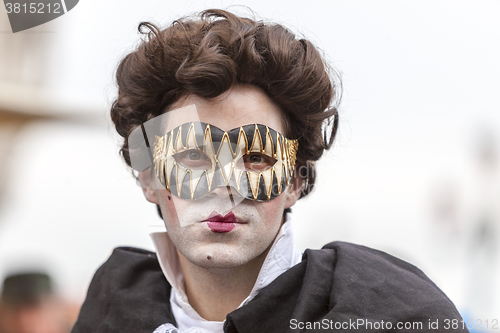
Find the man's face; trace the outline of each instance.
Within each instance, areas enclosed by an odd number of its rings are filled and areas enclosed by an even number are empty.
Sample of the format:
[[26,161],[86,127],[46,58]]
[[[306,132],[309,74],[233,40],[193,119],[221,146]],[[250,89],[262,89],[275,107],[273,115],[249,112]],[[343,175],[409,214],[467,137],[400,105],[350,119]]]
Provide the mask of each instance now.
[[[235,191],[228,187],[217,187],[205,196],[196,200],[185,200],[173,195],[166,189],[158,184],[158,178],[150,180],[156,184],[145,188],[145,193],[148,200],[160,206],[168,234],[180,254],[196,265],[204,267],[218,267],[223,268],[236,267],[246,264],[259,257],[263,256],[272,243],[282,223],[283,209],[293,206],[301,191],[295,186],[290,186],[280,195],[272,200],[263,202],[244,199]],[[166,131],[170,130],[186,122],[197,121],[213,125],[225,131],[249,124],[263,124],[279,132],[284,133],[281,109],[261,89],[250,85],[236,85],[227,92],[213,99],[207,99],[194,95],[188,95],[169,108],[173,110],[195,104],[198,120],[192,114],[174,111],[169,116]],[[235,223],[222,224],[215,222],[217,213],[229,219],[234,213]],[[249,156],[245,162],[261,167],[258,163],[265,163],[265,159],[260,159],[255,156]],[[235,205],[228,207],[227,203],[230,196]]]

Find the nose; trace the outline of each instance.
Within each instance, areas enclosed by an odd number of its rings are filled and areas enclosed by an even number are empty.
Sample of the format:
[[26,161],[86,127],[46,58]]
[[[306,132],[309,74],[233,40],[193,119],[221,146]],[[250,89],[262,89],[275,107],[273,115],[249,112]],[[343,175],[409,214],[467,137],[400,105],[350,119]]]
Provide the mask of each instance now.
[[211,191],[206,195],[210,197],[215,196],[222,196],[222,197],[226,196],[230,196],[239,195],[236,189],[231,186],[217,186]]
[[244,199],[233,186],[218,186],[215,188],[207,194],[208,199],[209,198],[213,198],[228,199],[230,200],[232,205],[236,205]]

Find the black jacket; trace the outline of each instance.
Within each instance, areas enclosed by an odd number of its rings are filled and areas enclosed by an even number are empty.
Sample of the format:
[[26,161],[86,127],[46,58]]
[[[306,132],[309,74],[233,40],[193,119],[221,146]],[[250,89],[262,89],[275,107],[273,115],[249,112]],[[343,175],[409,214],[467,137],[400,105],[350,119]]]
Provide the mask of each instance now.
[[[333,242],[318,250],[305,250],[302,262],[288,270],[266,287],[248,304],[228,314],[224,326],[225,332],[325,332],[329,331],[360,332],[468,332],[463,326],[461,317],[455,307],[442,291],[417,268],[412,265],[385,253],[365,247],[341,242]],[[72,333],[151,333],[160,325],[169,322],[176,325],[169,301],[171,288],[161,270],[155,254],[141,249],[122,247],[114,250],[110,258],[96,272]]]

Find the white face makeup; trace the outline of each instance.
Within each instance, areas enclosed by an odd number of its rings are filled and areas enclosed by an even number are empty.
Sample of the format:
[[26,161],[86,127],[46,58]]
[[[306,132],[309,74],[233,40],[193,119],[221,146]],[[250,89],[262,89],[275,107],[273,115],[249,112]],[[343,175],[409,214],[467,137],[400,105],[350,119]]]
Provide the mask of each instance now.
[[[145,123],[135,136],[137,142],[131,144],[134,134],[129,137],[132,166],[139,171],[145,170],[151,164],[153,170],[144,171],[153,178],[146,184],[142,184],[148,200],[160,206],[169,237],[180,253],[196,265],[211,267],[232,267],[245,264],[263,254],[273,241],[281,225],[283,210],[293,205],[298,197],[288,186],[292,175],[296,148],[296,143],[283,137],[282,111],[260,88],[249,85],[238,85],[222,95],[209,100],[192,94],[183,98],[164,114],[161,123],[162,135],[158,135],[158,124]],[[249,171],[264,179],[263,173],[271,169],[276,179],[277,166],[282,168],[280,193],[269,191],[269,186],[259,193],[256,189],[260,186],[239,186],[228,181],[240,170],[242,175]],[[202,175],[211,171],[220,173],[219,185],[204,188],[200,193],[196,192]],[[206,144],[200,144],[205,138],[207,128],[220,134],[220,140],[211,136],[211,147],[219,146],[213,152],[207,151]],[[231,144],[229,136],[231,132],[239,134],[224,157],[220,154],[226,137]],[[190,179],[185,183],[185,174],[178,176],[179,165],[190,172]],[[245,160],[248,168],[253,164],[259,165],[263,170],[245,170]],[[146,148],[147,154],[132,154],[139,147]],[[175,173],[167,171],[173,169],[169,163],[178,167]],[[139,139],[145,134],[148,140],[141,143]],[[280,165],[276,154],[283,152]],[[179,192],[178,179],[183,179]],[[266,138],[268,153],[261,132]],[[252,137],[252,145],[248,144],[248,137]],[[173,150],[169,152],[169,139]],[[172,174],[176,183],[173,189]],[[217,181],[213,175],[212,184]],[[256,135],[261,139],[255,142]]]

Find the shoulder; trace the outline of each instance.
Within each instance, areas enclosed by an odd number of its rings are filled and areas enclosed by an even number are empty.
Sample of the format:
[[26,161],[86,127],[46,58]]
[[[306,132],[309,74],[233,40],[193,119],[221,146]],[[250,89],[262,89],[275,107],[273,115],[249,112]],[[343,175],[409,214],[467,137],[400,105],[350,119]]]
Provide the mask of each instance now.
[[95,291],[99,291],[98,296],[105,297],[111,293],[115,294],[127,289],[127,294],[136,289],[140,289],[143,286],[151,287],[150,283],[165,280],[160,267],[155,253],[142,249],[130,247],[119,247],[114,249],[111,255],[108,259],[97,271],[92,280],[88,295]]
[[418,301],[430,300],[434,298],[446,303],[450,303],[448,299],[440,289],[417,267],[407,262],[382,251],[359,245],[343,242],[333,242],[326,245],[320,250],[306,250],[303,257],[304,262],[309,265],[332,266],[332,277],[335,277],[335,292],[342,292],[348,289],[349,293],[356,293],[359,289],[360,294],[367,294],[363,297],[378,295],[377,298],[384,297],[395,299],[408,299],[409,304]]
[[[395,325],[414,325],[420,333],[429,331],[429,322],[439,321],[439,328],[443,328],[446,320],[462,320],[460,315],[453,304],[439,288],[418,268],[389,254],[363,246],[341,242],[335,242],[325,245],[321,250],[306,250],[302,261],[281,275],[245,306],[235,311],[229,316],[227,326],[243,328],[248,332],[252,331],[252,323],[259,322],[264,331],[286,331],[305,328],[311,331],[330,329],[342,330],[347,332],[368,331],[375,328],[368,323],[379,325],[383,322],[393,326],[392,332],[404,332]],[[280,320],[269,320],[269,313]]]
[[120,277],[120,280],[126,280],[140,272],[142,276],[144,272],[161,272],[161,270],[155,253],[147,250],[131,247],[117,247],[112,252],[112,253],[105,263],[100,267],[96,273],[96,276],[101,275],[112,276],[116,275]]
[[159,325],[169,321],[168,315],[171,311],[169,301],[170,287],[161,270],[155,253],[146,250],[130,247],[120,247],[114,249],[110,257],[96,272],[88,290],[86,299],[82,307],[76,324],[72,333],[83,332],[151,332]]
[[382,282],[396,278],[402,282],[409,282],[422,281],[438,289],[419,268],[407,262],[385,252],[364,246],[350,243],[337,241],[327,244],[320,250],[306,250],[303,259],[316,261],[320,258],[328,257],[334,261],[337,273],[348,274],[354,279],[367,279]]
[[[444,320],[462,319],[460,315],[451,301],[420,269],[409,263],[384,252],[360,245],[342,242],[334,242],[326,245],[320,250],[307,250],[304,254],[303,262],[309,271],[315,271],[317,275],[322,275],[328,282],[323,283],[324,288],[329,288],[331,299],[334,304],[330,304],[336,311],[355,315],[357,319],[377,318],[393,322],[420,322],[426,325],[431,321],[438,319],[442,324]],[[306,274],[304,279],[316,284],[319,277]]]

